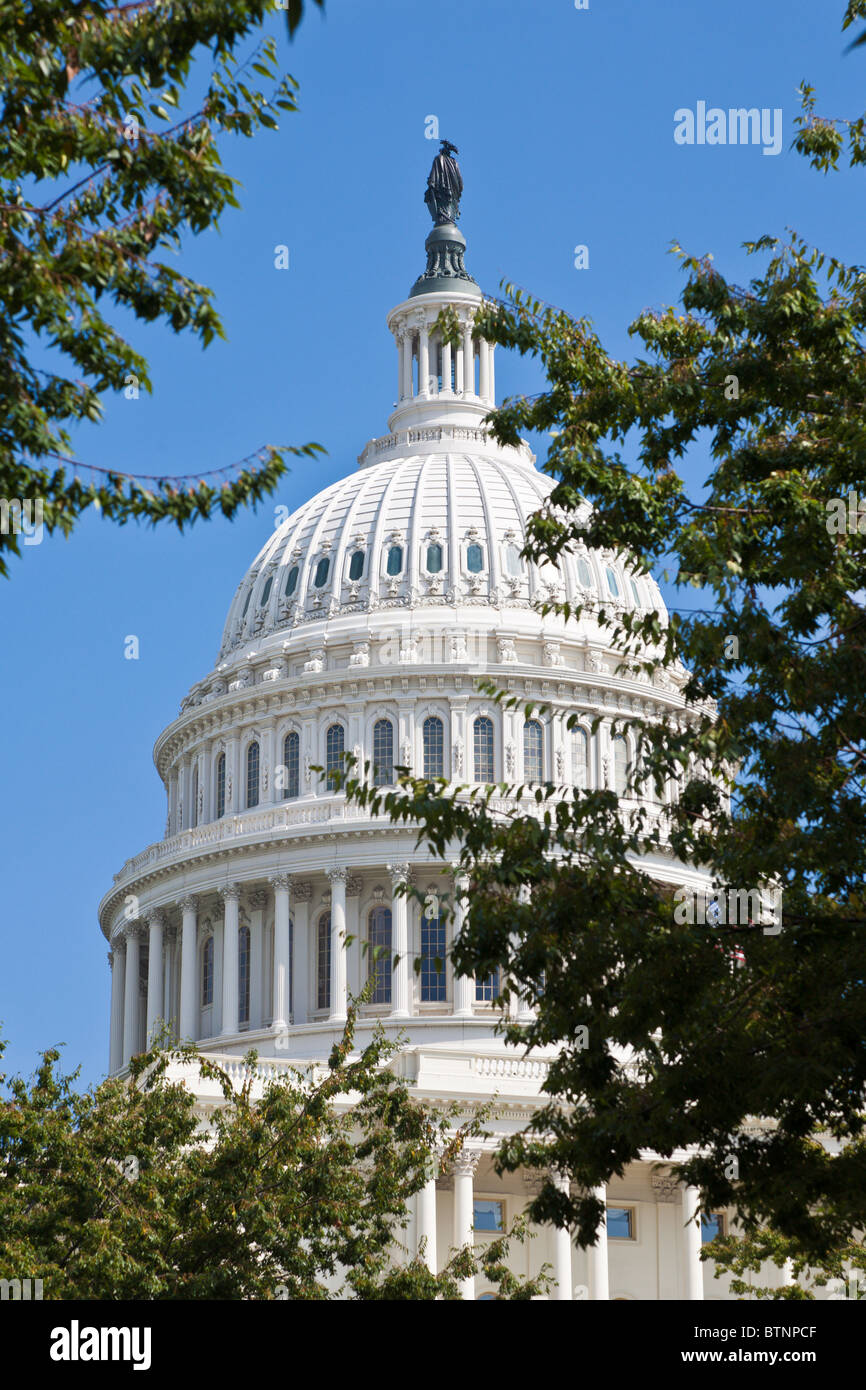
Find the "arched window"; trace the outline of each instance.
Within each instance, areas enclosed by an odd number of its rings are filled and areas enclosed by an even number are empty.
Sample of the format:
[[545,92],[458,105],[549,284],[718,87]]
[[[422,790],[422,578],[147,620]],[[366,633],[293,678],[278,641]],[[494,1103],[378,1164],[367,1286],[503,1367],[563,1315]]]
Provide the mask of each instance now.
[[317,931],[317,1009],[330,1009],[331,938],[331,913],[327,911],[321,914],[318,920]]
[[248,746],[246,760],[246,808],[252,808],[259,804],[259,743],[255,741]]
[[429,573],[439,573],[442,568],[443,555],[441,545],[435,542],[428,545],[426,559],[426,568]]
[[268,576],[262,591],[259,606],[264,607],[267,603],[271,592],[272,584],[272,576]]
[[298,565],[293,565],[290,569],[287,578],[285,588],[285,597],[291,597],[296,590],[299,574],[299,569]]
[[330,561],[328,557],[323,557],[318,562],[315,569],[314,578],[314,584],[316,588],[322,588],[326,583],[328,578],[330,566]]
[[609,565],[606,569],[606,576],[609,591],[613,597],[619,597],[620,591],[616,575],[613,569]]
[[238,1016],[240,1024],[249,1023],[250,1015],[250,930],[248,926],[243,925],[239,928],[238,939],[238,969],[239,975]]
[[524,727],[524,779],[533,782],[541,782],[544,778],[544,766],[543,751],[544,731],[540,722],[536,720],[529,720]]
[[373,731],[373,781],[375,786],[387,786],[392,784],[394,779],[393,768],[393,726],[390,720],[384,719],[376,721]]
[[226,791],[226,753],[221,753],[218,757],[216,763],[216,818],[221,818],[225,813]]
[[474,751],[474,782],[489,783],[494,781],[494,734],[492,720],[484,715],[475,719],[473,729]]
[[391,962],[392,932],[392,910],[379,905],[370,911],[368,922],[369,976],[373,981],[372,1004],[389,1004],[391,1000],[392,967]]
[[612,739],[613,751],[614,788],[618,796],[625,796],[629,772],[628,746],[626,739],[623,735],[617,735]]
[[192,803],[190,821],[192,828],[196,828],[198,820],[199,780],[199,772],[198,763],[196,763],[193,769],[192,786]]
[[584,556],[578,554],[577,561],[578,577],[581,584],[587,588],[594,588],[594,583],[592,573],[589,563]]
[[440,915],[428,918],[422,912],[421,927],[421,973],[420,978],[422,1002],[444,1002],[446,998],[446,976],[445,972],[446,942],[445,925]]
[[574,735],[574,783],[579,787],[585,788],[589,786],[589,741],[586,731],[582,729],[576,729]]
[[213,1003],[214,979],[214,943],[213,936],[208,936],[204,943],[202,953],[202,977],[201,1004],[203,1008],[210,1007]]
[[483,548],[478,544],[473,542],[467,547],[466,558],[466,564],[467,570],[471,573],[478,573],[482,571],[484,567],[484,557]]
[[639,607],[643,607],[641,593],[637,583],[633,578],[630,582],[635,604]]
[[500,972],[498,966],[491,974],[483,978],[477,976],[475,994],[476,1002],[487,1003],[493,1003],[500,991]]
[[444,776],[444,730],[443,721],[438,716],[430,716],[424,720],[423,729],[423,774],[425,778],[435,778]]
[[513,576],[519,576],[522,572],[522,564],[520,548],[515,543],[509,543],[505,549],[506,566],[507,572]]
[[403,548],[399,545],[392,545],[387,552],[386,571],[389,576],[397,576],[402,572],[403,566]]
[[345,768],[343,759],[345,734],[342,724],[333,724],[327,729],[326,740],[326,773],[328,786],[333,790],[336,780],[335,774],[341,774]]
[[284,738],[283,761],[285,769],[285,784],[283,790],[283,799],[295,798],[299,796],[299,733],[291,732]]

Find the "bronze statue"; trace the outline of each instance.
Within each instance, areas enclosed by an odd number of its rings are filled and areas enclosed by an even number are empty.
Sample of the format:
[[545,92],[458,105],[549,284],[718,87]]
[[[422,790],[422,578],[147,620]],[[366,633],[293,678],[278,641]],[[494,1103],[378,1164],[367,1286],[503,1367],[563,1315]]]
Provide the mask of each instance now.
[[460,214],[459,203],[463,188],[463,182],[459,167],[454,157],[458,152],[457,147],[443,138],[440,151],[434,159],[428,179],[424,200],[435,225],[456,222]]

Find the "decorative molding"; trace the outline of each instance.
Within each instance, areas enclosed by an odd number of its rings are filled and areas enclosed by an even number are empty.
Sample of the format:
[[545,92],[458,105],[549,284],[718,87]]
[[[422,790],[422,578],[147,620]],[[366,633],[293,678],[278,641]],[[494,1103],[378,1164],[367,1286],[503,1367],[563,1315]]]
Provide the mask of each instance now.
[[179,906],[182,912],[193,911],[198,911],[199,899],[195,894],[189,894],[180,899]]
[[291,889],[293,899],[299,902],[309,902],[312,897],[312,884],[308,882],[298,882],[293,879]]
[[270,884],[275,891],[280,890],[289,890],[291,887],[291,877],[286,871],[272,875],[269,879]]
[[218,892],[220,896],[226,904],[230,901],[239,902],[241,894],[241,886],[236,882],[232,882],[218,887]]
[[679,1200],[680,1183],[672,1174],[651,1174],[651,1182],[657,1203],[672,1204]]

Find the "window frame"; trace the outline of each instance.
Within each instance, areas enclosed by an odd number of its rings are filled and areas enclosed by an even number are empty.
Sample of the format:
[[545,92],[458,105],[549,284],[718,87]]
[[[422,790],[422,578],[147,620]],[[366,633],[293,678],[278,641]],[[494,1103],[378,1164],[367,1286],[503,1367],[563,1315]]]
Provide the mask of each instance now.
[[[300,736],[297,730],[290,729],[283,735],[283,765],[286,770],[286,785],[283,789],[282,800],[297,799],[300,795]],[[289,740],[293,740],[294,755],[291,761],[289,755]],[[294,764],[294,782],[295,790],[291,791],[292,763]]]
[[[608,1241],[612,1240],[633,1243],[638,1240],[637,1204],[627,1202],[610,1202],[605,1204],[605,1236]],[[609,1211],[626,1211],[629,1215],[629,1234],[625,1236],[613,1235],[608,1230],[608,1215]]]
[[216,758],[215,783],[215,819],[222,819],[226,813],[227,760],[225,751],[221,751]]
[[[488,785],[495,783],[496,779],[496,732],[494,723],[490,715],[478,713],[472,720],[472,766],[473,782],[477,784]],[[479,748],[478,729],[481,724],[489,725],[490,735],[489,764],[485,759],[485,769],[489,765],[490,777],[479,775]]]
[[[316,917],[316,954],[315,959],[316,1011],[329,1013],[331,1008],[331,909],[323,908]],[[325,1002],[321,1002],[324,996]]]
[[[445,777],[445,722],[439,714],[427,714],[422,722],[422,755],[423,777],[428,780],[435,780],[436,777]],[[432,772],[428,770],[428,764],[431,754],[428,745],[428,726],[438,724],[440,746],[438,750],[441,767],[440,772]]]
[[[261,750],[258,738],[253,738],[247,745],[245,752],[245,809],[254,809],[260,805],[261,778]],[[251,779],[251,767],[254,763],[254,786]],[[253,801],[250,796],[254,795]]]
[[[373,979],[373,989],[368,1005],[374,1008],[391,1008],[393,1003],[393,908],[384,903],[374,903],[368,910],[366,916],[367,968],[367,980]],[[387,929],[387,940],[373,940],[374,917],[378,918],[382,915],[381,930]],[[374,957],[373,951],[380,947],[387,947],[387,953]],[[377,920],[376,928],[378,933],[380,926]]]

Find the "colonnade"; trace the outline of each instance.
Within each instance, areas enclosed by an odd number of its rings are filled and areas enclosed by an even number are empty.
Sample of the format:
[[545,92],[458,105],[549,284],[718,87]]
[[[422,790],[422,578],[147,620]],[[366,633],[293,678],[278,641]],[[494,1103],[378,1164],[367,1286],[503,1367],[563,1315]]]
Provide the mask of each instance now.
[[[494,344],[484,339],[473,339],[471,322],[461,324],[461,336],[456,347],[441,339],[435,325],[435,317],[419,316],[418,321],[398,330],[398,399],[404,400],[416,397],[427,398],[447,394],[493,402],[495,398]],[[415,377],[415,362],[417,362],[417,392]],[[441,351],[441,373],[438,356]],[[438,385],[440,374],[442,385]]]
[[[595,1244],[586,1249],[587,1286],[574,1284],[572,1237],[567,1228],[553,1228],[552,1282],[549,1297],[555,1300],[572,1300],[576,1298],[610,1301],[609,1246],[606,1221],[602,1220]],[[453,1207],[451,1249],[478,1245],[478,1237],[474,1227],[474,1179],[483,1151],[464,1148],[452,1165]],[[703,1265],[701,1261],[701,1229],[697,1215],[700,1199],[698,1191],[690,1186],[672,1186],[681,1193],[679,1209],[682,1219],[682,1258],[684,1274],[684,1299],[703,1300]],[[437,1180],[434,1171],[416,1197],[416,1250],[432,1272],[437,1272],[442,1262],[438,1249]],[[461,1296],[466,1300],[475,1300],[475,1278],[461,1280]],[[592,1195],[605,1206],[607,1202],[606,1184],[593,1189]],[[567,1186],[567,1179],[556,1171],[551,1175],[556,1185]]]

